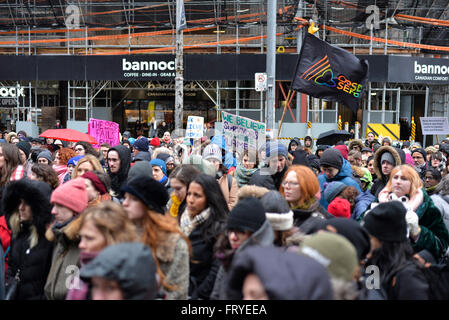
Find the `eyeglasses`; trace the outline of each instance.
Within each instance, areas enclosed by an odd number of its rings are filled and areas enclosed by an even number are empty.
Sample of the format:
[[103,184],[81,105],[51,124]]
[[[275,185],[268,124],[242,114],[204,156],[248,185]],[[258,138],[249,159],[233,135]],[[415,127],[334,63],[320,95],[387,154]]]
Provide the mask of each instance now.
[[284,181],[280,184],[284,187],[288,186],[291,187],[298,187],[299,185],[299,183],[297,182],[288,181]]
[[75,148],[75,150],[74,148],[75,152],[81,152],[85,150],[82,148]]

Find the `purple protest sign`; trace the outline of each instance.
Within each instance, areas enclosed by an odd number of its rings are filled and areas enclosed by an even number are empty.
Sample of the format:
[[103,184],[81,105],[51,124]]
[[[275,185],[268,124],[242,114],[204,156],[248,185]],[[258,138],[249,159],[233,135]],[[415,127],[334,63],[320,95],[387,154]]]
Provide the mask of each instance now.
[[88,134],[95,138],[98,141],[99,145],[93,145],[94,148],[100,148],[100,144],[107,143],[112,146],[115,146],[120,144],[119,128],[119,124],[111,121],[97,119],[91,118],[89,121],[88,130]]

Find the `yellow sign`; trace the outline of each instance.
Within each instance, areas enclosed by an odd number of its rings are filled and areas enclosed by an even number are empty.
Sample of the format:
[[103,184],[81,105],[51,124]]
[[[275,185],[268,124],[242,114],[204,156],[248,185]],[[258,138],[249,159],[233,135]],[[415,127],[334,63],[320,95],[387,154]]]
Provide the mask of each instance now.
[[396,141],[400,140],[400,125],[398,124],[392,124],[372,123],[368,123],[365,132],[366,130],[366,137],[369,132],[373,132],[376,138],[381,135],[383,137],[387,136]]

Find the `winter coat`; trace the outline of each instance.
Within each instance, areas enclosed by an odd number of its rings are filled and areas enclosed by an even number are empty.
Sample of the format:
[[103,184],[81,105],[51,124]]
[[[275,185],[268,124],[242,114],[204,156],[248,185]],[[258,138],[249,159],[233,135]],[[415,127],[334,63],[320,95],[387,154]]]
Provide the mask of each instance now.
[[[142,151],[138,151],[140,152],[134,157],[133,162],[140,161],[148,161],[148,162],[152,160],[152,156],[151,152]],[[150,148],[149,150],[151,150]]]
[[54,244],[51,267],[45,286],[45,294],[47,299],[52,300],[65,300],[68,291],[67,284],[71,282],[69,279],[74,271],[72,268],[76,267],[80,268],[80,251],[78,247],[79,241],[77,233],[79,221],[79,216],[74,218],[73,218],[61,226],[54,224],[46,231],[46,238]]
[[[53,246],[45,237],[45,231],[52,218],[50,201],[51,189],[48,184],[40,181],[32,181],[25,179],[11,183],[5,190],[2,201],[5,212],[5,217],[9,222],[13,231],[10,252],[9,267],[6,276],[7,283],[13,279],[19,269],[21,282],[18,288],[17,295],[17,300],[40,299],[45,299],[44,291],[44,287],[51,264],[51,258]],[[32,221],[20,222],[17,209],[22,198],[31,207],[32,215]],[[37,239],[37,244],[30,249],[30,237]]]
[[301,148],[302,146],[301,142],[299,138],[294,138],[292,139],[291,139],[288,145],[288,148],[287,149],[289,153],[290,153],[294,152],[291,150],[291,146],[294,141],[298,146],[297,148]]
[[175,291],[170,291],[164,288],[161,289],[165,294],[165,300],[186,300],[188,296],[189,278],[189,255],[188,246],[185,240],[177,233],[169,233],[164,241],[160,242],[156,249],[156,254],[161,270],[166,277],[165,280],[168,283],[177,287]]
[[[198,299],[209,299],[211,293],[214,285],[215,280],[220,264],[220,262],[214,256],[214,246],[219,233],[205,240],[202,234],[205,224],[203,223],[193,229],[188,238],[192,246],[193,256],[190,263],[189,286],[189,295],[193,300]],[[224,231],[224,224],[219,228]],[[188,214],[187,209],[186,209],[183,214]]]
[[[374,170],[377,177],[373,184],[371,188],[371,193],[377,198],[379,194],[383,189],[386,185],[389,179],[389,175],[387,176],[383,175],[381,165],[381,158],[383,153],[387,152],[391,153],[395,162],[393,165],[394,167],[405,163],[405,153],[401,149],[394,148],[389,146],[383,146],[378,149],[374,155]],[[403,154],[404,155],[404,159],[400,156]],[[401,153],[397,152],[400,150],[403,152]]]
[[[4,300],[5,294],[5,262],[3,258],[1,259],[0,260],[0,300]],[[0,244],[0,257],[3,257],[4,255],[3,248]]]
[[[280,172],[276,172],[276,173],[272,175],[266,174],[267,175],[261,174],[261,169],[260,169],[255,172],[250,179],[248,183],[248,185],[254,185],[262,187],[264,187],[270,190],[274,190],[278,191],[280,188],[281,183],[284,175],[288,168],[287,165],[284,168],[284,170]],[[267,166],[266,170],[269,170]]]
[[447,195],[443,196],[438,194],[435,194],[430,196],[433,201],[435,205],[439,210],[442,216],[442,217],[447,229],[449,230],[449,195]]
[[359,221],[363,214],[370,206],[375,200],[376,198],[372,195],[370,190],[366,190],[358,195],[355,200],[355,206],[351,216],[351,218],[357,221]]
[[320,186],[321,192],[321,196],[320,203],[323,208],[327,210],[329,204],[326,200],[324,196],[324,191],[327,186],[327,184],[334,181],[338,181],[343,183],[348,186],[352,186],[356,188],[360,192],[362,191],[360,187],[355,180],[351,178],[352,174],[352,168],[349,162],[342,157],[342,161],[343,163],[341,168],[337,175],[331,179],[328,179],[324,173],[319,175],[318,179]]
[[330,219],[334,217],[326,211],[320,204],[317,200],[307,209],[303,209],[297,208],[292,209],[294,216],[294,220],[293,225],[299,228],[300,232],[304,234],[310,234],[316,231],[318,227],[324,219]]
[[[252,245],[269,246],[273,245],[274,237],[274,233],[270,223],[267,219],[260,228],[255,232],[236,250],[234,254],[236,254],[240,252],[244,249]],[[212,300],[223,300],[227,299],[226,289],[228,273],[221,264],[218,271],[212,292],[210,298]]]
[[[0,238],[2,247],[4,254],[3,253],[2,258],[4,262],[5,273],[7,271],[9,263],[10,252],[11,232],[11,231],[7,223],[4,215],[0,217]],[[5,255],[7,256],[3,259],[3,258]]]
[[[220,188],[226,201],[228,205],[229,211],[231,211],[236,204],[237,202],[238,187],[237,182],[235,178],[229,175],[230,178],[228,178],[228,174],[225,174],[218,178],[217,181],[220,186]],[[228,179],[232,180],[231,181],[231,186],[229,189],[229,183]]]
[[121,186],[125,184],[127,179],[128,173],[130,166],[131,158],[131,154],[130,149],[125,146],[121,145],[117,145],[117,146],[110,148],[108,152],[114,149],[118,153],[120,158],[121,164],[119,171],[116,173],[111,173],[108,167],[108,173],[111,179],[111,188],[114,193],[114,197],[120,194],[120,190]]
[[387,294],[388,300],[430,300],[429,291],[429,284],[423,273],[416,264],[409,262],[401,269],[393,275],[392,274],[389,282],[383,286]]

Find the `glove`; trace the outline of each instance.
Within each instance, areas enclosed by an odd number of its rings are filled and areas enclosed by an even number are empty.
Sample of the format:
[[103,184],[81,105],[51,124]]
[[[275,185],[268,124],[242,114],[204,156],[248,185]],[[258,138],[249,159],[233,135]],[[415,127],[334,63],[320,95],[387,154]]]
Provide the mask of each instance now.
[[406,217],[405,216],[406,220],[407,226],[411,236],[413,239],[417,239],[421,231],[421,229],[419,225],[419,219],[417,215],[414,211],[410,210],[407,210]]

